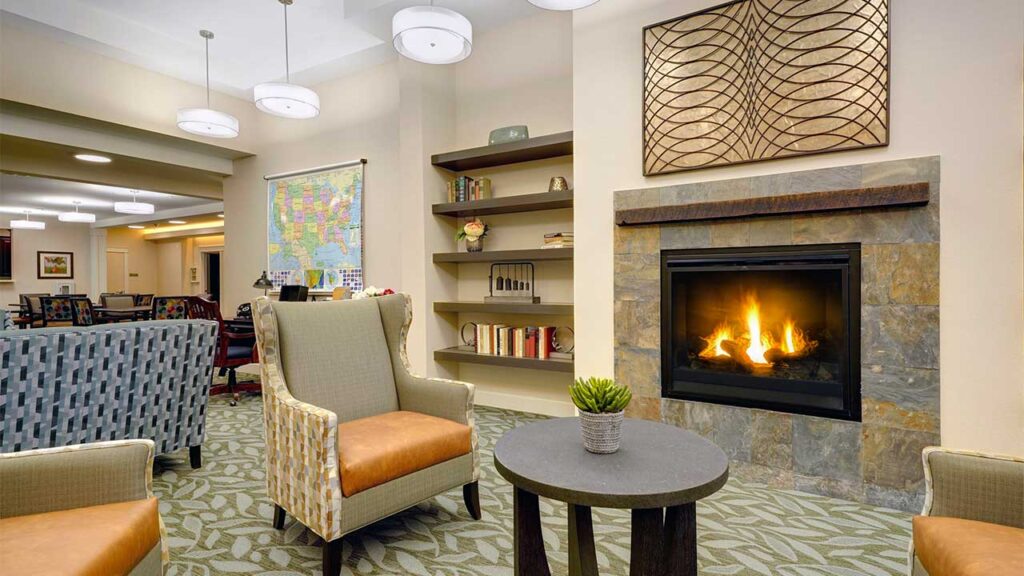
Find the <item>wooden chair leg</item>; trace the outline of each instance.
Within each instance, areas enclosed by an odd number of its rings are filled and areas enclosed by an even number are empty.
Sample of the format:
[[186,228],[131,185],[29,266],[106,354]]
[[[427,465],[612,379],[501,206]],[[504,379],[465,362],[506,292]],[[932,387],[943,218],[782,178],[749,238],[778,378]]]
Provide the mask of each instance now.
[[342,548],[343,539],[339,538],[329,542],[325,541],[323,547],[323,564],[322,569],[323,576],[339,576],[341,572]]
[[197,469],[201,467],[202,463],[201,450],[201,446],[189,446],[189,452],[190,464],[192,469]]
[[475,520],[480,520],[482,516],[479,498],[479,483],[476,481],[463,486],[463,493],[466,506],[471,516]]
[[285,510],[281,507],[275,504],[274,507],[274,513],[273,524],[274,528],[278,530],[283,530],[286,516]]

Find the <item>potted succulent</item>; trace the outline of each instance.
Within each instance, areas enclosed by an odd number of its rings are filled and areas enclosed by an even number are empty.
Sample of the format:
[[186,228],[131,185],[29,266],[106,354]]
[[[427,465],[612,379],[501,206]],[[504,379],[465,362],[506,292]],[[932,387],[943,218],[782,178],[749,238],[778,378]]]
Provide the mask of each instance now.
[[591,377],[585,380],[579,377],[570,387],[570,395],[574,404],[580,411],[581,428],[585,449],[590,452],[600,454],[614,453],[619,449],[621,437],[621,426],[624,415],[624,410],[631,400],[631,392],[627,387],[618,385],[612,379]]
[[489,230],[489,226],[477,218],[467,222],[459,231],[456,236],[457,240],[466,240],[466,246],[467,252],[477,252],[482,251],[483,245],[482,238],[486,236]]

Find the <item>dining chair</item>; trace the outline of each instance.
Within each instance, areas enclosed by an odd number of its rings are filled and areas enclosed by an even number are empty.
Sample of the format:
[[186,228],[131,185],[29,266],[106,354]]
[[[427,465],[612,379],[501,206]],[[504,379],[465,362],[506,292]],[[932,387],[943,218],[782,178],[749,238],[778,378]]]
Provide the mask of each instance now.
[[135,306],[151,306],[155,294],[135,294]]
[[40,298],[42,313],[42,324],[44,327],[49,326],[67,326],[73,324],[72,307],[71,298],[66,296],[48,296]]
[[342,286],[338,286],[333,289],[332,296],[332,300],[344,300],[351,299],[352,293],[351,289],[347,287]]
[[93,308],[93,305],[90,299],[86,297],[70,297],[72,317],[72,322],[74,326],[91,326],[97,324],[100,320]]
[[40,298],[45,296],[49,296],[49,293],[23,293],[19,295],[19,301],[21,310],[20,317],[17,323],[21,325],[27,325],[31,327],[42,321],[42,310]]
[[239,395],[235,389],[237,385],[236,368],[253,362],[253,350],[255,346],[255,334],[250,326],[247,330],[240,330],[224,321],[217,302],[200,297],[193,296],[188,299],[188,310],[190,319],[203,319],[218,322],[218,341],[214,359],[214,367],[218,368],[221,376],[228,375],[227,392],[232,395],[231,406],[236,406]]
[[101,305],[104,309],[103,316],[107,321],[118,321],[131,320],[135,319],[135,314],[131,311],[119,312],[118,309],[128,309],[135,306],[135,295],[127,294],[117,293],[119,294],[107,294],[101,295]]
[[155,320],[161,320],[184,319],[188,318],[188,296],[161,296],[153,298],[151,318]]

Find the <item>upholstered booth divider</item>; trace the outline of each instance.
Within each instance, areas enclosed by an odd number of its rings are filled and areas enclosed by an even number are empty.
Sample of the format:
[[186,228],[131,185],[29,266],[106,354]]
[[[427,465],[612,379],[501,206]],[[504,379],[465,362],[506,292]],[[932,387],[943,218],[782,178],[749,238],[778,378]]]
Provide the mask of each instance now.
[[0,453],[122,439],[151,439],[158,455],[189,447],[193,466],[199,466],[200,447],[204,437],[207,402],[212,375],[217,323],[203,320],[176,320],[112,324],[88,327],[69,327],[0,331]]

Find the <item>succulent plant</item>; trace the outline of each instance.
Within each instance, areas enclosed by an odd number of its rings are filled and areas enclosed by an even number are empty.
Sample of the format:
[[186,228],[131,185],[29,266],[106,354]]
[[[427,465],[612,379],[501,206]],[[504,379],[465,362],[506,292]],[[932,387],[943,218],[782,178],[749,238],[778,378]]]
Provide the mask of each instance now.
[[622,411],[629,403],[632,397],[631,391],[627,387],[618,385],[611,379],[591,377],[587,379],[579,378],[569,387],[570,395],[574,403],[580,410],[591,413],[613,413]]

